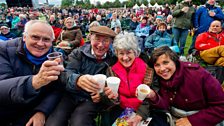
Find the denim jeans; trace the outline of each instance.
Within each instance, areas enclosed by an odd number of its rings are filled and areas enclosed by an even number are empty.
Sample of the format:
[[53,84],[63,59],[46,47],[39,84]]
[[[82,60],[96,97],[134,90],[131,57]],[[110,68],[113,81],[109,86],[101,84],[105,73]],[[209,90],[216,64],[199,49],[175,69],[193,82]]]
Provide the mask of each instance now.
[[180,50],[180,55],[184,55],[184,50],[186,42],[187,37],[188,35],[188,31],[189,33],[188,29],[182,29],[174,27],[172,30],[172,31],[174,35],[174,37],[179,46]]

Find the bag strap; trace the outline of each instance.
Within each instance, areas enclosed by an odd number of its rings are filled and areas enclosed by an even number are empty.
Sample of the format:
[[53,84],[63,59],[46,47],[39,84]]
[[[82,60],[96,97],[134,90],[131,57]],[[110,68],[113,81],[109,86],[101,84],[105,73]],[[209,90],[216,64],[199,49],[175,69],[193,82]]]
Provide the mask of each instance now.
[[151,86],[151,85],[153,81],[154,70],[151,68],[147,66],[145,76],[144,74],[144,78],[143,83],[149,85],[147,86]]

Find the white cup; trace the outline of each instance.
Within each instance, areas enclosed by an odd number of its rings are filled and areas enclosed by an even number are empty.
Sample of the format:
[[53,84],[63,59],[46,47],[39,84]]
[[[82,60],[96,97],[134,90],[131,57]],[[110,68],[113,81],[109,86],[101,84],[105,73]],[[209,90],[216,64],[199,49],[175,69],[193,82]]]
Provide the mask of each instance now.
[[49,53],[47,56],[48,59],[52,61],[54,60],[58,62],[60,66],[61,64],[63,67],[63,54],[60,52],[51,52],[53,53]]
[[150,92],[150,87],[148,85],[144,84],[140,84],[137,88],[137,95],[138,93],[137,98],[140,100],[144,100],[146,97]]
[[100,87],[99,92],[102,93],[105,86],[105,82],[107,77],[105,76],[107,75],[101,74],[95,74],[97,75],[93,75],[93,77],[98,83]]
[[107,85],[110,89],[111,88],[113,93],[116,94],[118,93],[118,89],[120,84],[120,79],[117,77],[109,77],[106,79]]

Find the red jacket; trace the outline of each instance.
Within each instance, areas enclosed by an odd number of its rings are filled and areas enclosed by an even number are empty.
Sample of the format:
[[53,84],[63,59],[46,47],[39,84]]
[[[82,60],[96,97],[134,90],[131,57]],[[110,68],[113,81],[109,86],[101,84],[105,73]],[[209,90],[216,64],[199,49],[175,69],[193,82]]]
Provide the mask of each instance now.
[[143,83],[144,78],[146,71],[147,65],[142,59],[138,58],[136,58],[131,67],[129,72],[127,72],[125,68],[118,61],[113,67],[112,65],[112,70],[121,80],[119,88],[120,104],[121,107],[124,108],[128,107],[133,108],[136,110],[141,105],[142,101],[137,99],[137,98],[135,95],[135,93],[137,86]]
[[208,32],[205,32],[199,35],[196,40],[195,47],[197,50],[201,51],[209,49],[215,47],[222,45],[224,45],[224,31],[220,32],[222,33],[216,34]]
[[176,71],[170,80],[164,80],[160,78],[159,79],[161,86],[159,93],[157,95],[157,100],[151,101],[153,106],[157,108],[164,109],[168,110],[171,106],[187,111],[199,110],[199,112],[195,114],[191,115],[187,117],[192,125],[193,126],[214,126],[218,123],[224,120],[224,93],[219,82],[208,72],[197,64],[195,64],[188,62],[180,62],[180,66],[177,66]]

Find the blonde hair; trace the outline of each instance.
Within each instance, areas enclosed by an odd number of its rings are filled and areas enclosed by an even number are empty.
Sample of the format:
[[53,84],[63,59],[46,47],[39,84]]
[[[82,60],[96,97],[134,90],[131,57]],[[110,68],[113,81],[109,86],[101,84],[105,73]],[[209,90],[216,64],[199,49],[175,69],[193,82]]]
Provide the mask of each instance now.
[[73,23],[74,25],[75,22],[73,18],[71,17],[67,17],[64,21],[64,26],[68,20],[71,20]]

